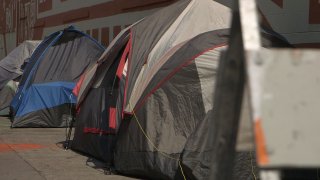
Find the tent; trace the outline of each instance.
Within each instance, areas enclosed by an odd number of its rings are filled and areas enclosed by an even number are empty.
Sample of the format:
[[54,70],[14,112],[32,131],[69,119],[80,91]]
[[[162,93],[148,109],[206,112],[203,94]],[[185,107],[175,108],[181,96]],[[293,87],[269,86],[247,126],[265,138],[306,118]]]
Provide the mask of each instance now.
[[11,80],[16,78],[22,75],[23,71],[23,68],[28,61],[33,52],[37,47],[40,43],[42,41],[25,41],[22,43],[12,51],[4,58],[0,61],[0,90]]
[[9,109],[10,103],[14,95],[17,88],[16,81],[18,81],[22,74],[25,66],[29,60],[30,57],[35,49],[40,43],[42,41],[25,41],[22,43],[12,51],[4,58],[0,61],[0,115],[9,115]]
[[11,104],[12,114],[12,127],[64,127],[71,117],[72,106],[76,101],[76,97],[73,97],[72,90],[80,76],[90,65],[95,63],[105,49],[91,37],[71,27],[54,33],[47,37],[37,48],[31,56],[30,61],[27,65],[20,82],[18,90]]
[[[135,73],[132,80],[128,80],[128,82],[136,82],[136,73],[140,71],[142,67],[138,67],[144,63],[136,61],[139,59],[150,62],[150,64],[154,63],[166,52],[172,47],[180,43],[201,33],[217,29],[226,28],[229,26],[230,14],[230,10],[218,3],[208,0],[199,1],[193,0],[191,1],[180,1],[172,5],[167,7],[129,27],[120,33],[102,56],[97,64],[84,74],[79,82],[75,92],[78,96],[78,100],[81,105],[79,114],[76,119],[76,124],[75,135],[72,144],[73,149],[87,153],[111,163],[112,157],[113,143],[122,118],[122,101],[124,97],[124,89],[119,85],[124,83],[122,72],[124,68],[128,54],[132,52],[132,58],[129,64],[138,63],[137,66],[136,72],[130,71],[130,73]],[[135,89],[132,83],[128,89],[130,90]],[[188,33],[185,32],[188,28]]]
[[[111,106],[115,109],[119,95],[119,81],[120,79],[118,69],[122,55],[129,38],[129,28],[124,30],[114,39],[96,64],[92,67],[81,77],[74,90],[74,94],[78,96],[78,113],[76,117],[76,123],[74,136],[71,148],[78,151],[82,152],[103,160],[110,166],[112,165],[113,157],[113,152],[116,132],[119,127],[114,125],[120,122],[112,124],[108,120],[111,115],[108,110]],[[121,118],[117,118],[118,122]]]
[[[114,157],[115,169],[121,173],[144,178],[157,179],[199,179],[209,179],[211,165],[213,164],[212,159],[216,148],[212,142],[215,137],[215,132],[207,127],[216,123],[213,118],[214,107],[213,106],[215,84],[221,50],[227,48],[229,33],[227,29],[221,29],[203,33],[195,37],[172,48],[157,60],[157,66],[153,66],[150,71],[144,73],[141,77],[140,84],[136,86],[135,91],[140,94],[136,104],[132,105],[130,101],[128,102],[129,110],[127,117],[123,119],[117,137],[114,153]],[[253,160],[250,154],[238,153],[235,170],[236,179],[248,179],[252,178],[251,168],[248,164]],[[266,47],[291,47],[288,43],[278,38],[276,33],[263,30],[261,30],[263,35],[263,45]],[[238,164],[243,164],[247,163],[248,168],[238,166]],[[129,66],[127,71],[133,70]]]
[[[108,48],[97,63],[84,74],[73,92],[78,95],[78,112],[72,148],[104,160],[110,165],[114,165],[115,170],[120,173],[143,178],[156,179],[182,179],[183,174],[188,179],[208,179],[211,164],[210,157],[214,154],[210,139],[214,137],[214,133],[207,128],[207,124],[212,121],[214,85],[220,51],[226,47],[229,34],[227,28],[229,28],[230,10],[217,2],[204,0],[200,1],[180,1],[138,22],[122,32]],[[265,45],[272,45],[274,37],[281,44],[282,42],[265,30]],[[251,169],[249,168],[237,174],[246,174],[248,179],[251,175]]]
[[[212,109],[214,91],[214,84],[216,76],[220,51],[226,48],[228,37],[228,30],[224,29],[220,29],[201,34],[187,41],[181,43],[172,48],[157,60],[157,66],[153,66],[150,71],[144,73],[137,87],[141,88],[140,95],[135,106],[129,100],[128,104],[131,114],[123,120],[119,130],[116,145],[114,161],[116,170],[122,173],[142,177],[161,179],[182,179],[181,167],[187,179],[206,179],[211,165],[210,158],[212,154],[210,146],[202,143],[210,136],[214,136],[213,132],[207,129],[207,123],[211,120],[210,116]],[[128,71],[132,70],[128,67]]]
[[0,90],[0,116],[8,116],[10,114],[9,109],[10,104],[12,99],[14,96],[17,89],[17,86],[15,81],[11,80]]

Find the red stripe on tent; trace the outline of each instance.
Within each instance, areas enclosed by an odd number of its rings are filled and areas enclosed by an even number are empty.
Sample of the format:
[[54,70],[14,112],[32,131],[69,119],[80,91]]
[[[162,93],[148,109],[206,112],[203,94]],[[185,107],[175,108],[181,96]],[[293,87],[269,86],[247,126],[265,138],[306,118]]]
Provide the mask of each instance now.
[[85,127],[84,129],[83,127],[83,132],[87,134],[88,133],[96,134],[107,135],[111,134],[112,135],[116,133],[113,131],[108,131],[97,128],[91,128]]
[[83,74],[80,78],[73,90],[74,91],[72,91],[75,96],[78,96],[79,94],[80,88],[81,90],[81,86],[85,78],[85,74]]
[[132,53],[132,29],[130,29],[130,37],[129,41],[130,45],[128,46],[130,46],[129,50],[128,61],[127,73],[125,82],[124,97],[122,112],[122,119],[124,116],[124,112],[125,114],[124,110],[126,105],[127,94],[129,74],[130,73],[129,69],[130,70],[131,61]]
[[130,38],[123,53],[118,67],[116,74],[119,79],[122,77],[123,70],[125,65],[126,59],[130,50],[131,39]]
[[116,129],[116,108],[110,107],[109,112],[109,128]]
[[168,76],[158,83],[156,87],[151,90],[151,92],[146,95],[142,100],[134,109],[134,111],[137,111],[146,101],[148,97],[149,97],[158,89],[166,82],[172,77],[179,71],[184,67],[185,67],[191,64],[196,58],[209,51],[220,47],[222,47],[228,45],[224,43],[224,44],[217,45],[210,48],[194,56],[190,59],[188,60],[184,63],[173,70]]
[[81,110],[81,106],[79,105],[77,105],[76,108],[76,114],[78,115],[79,114]]
[[[126,60],[131,49],[131,38],[130,38],[123,53],[117,70],[116,74],[119,79],[121,79],[125,64]],[[112,128],[111,125],[114,125],[114,130],[116,127],[116,118],[115,113],[113,117],[109,116],[109,127]],[[122,119],[124,115],[123,113],[123,109],[121,113]],[[115,124],[110,124],[110,123],[114,123]],[[110,112],[111,114],[111,110],[110,108]],[[119,90],[120,92],[120,89]]]

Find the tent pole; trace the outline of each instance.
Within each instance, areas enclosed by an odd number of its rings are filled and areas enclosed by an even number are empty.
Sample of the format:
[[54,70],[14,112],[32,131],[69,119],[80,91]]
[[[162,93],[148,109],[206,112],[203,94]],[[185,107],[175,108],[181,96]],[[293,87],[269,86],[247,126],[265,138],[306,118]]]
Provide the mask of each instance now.
[[71,109],[72,113],[71,112],[72,119],[70,123],[68,132],[66,137],[65,144],[65,150],[68,150],[70,145],[70,141],[72,132],[72,129],[74,125],[75,119],[75,112],[74,108],[75,109],[74,105],[71,105]]
[[231,32],[231,36],[229,42],[229,48],[221,55],[220,60],[214,97],[214,105],[213,103],[214,110],[213,117],[209,129],[214,132],[215,138],[214,136],[212,144],[214,148],[213,151],[214,153],[211,160],[212,164],[211,165],[210,179],[217,180],[228,180],[233,179],[233,171],[236,153],[236,144],[240,117],[241,107],[245,81],[245,68],[243,47],[239,12],[236,7],[233,12],[233,16]]

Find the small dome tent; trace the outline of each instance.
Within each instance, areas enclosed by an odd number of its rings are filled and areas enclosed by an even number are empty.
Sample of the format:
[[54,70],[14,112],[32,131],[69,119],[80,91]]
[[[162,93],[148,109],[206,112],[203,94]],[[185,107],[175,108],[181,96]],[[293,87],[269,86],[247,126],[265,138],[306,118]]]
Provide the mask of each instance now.
[[67,121],[70,117],[70,112],[71,104],[76,103],[76,98],[72,93],[75,83],[86,69],[98,59],[104,50],[104,47],[89,36],[71,27],[54,33],[46,38],[37,48],[32,55],[22,76],[18,90],[11,104],[12,116],[12,127],[61,127],[65,126]]

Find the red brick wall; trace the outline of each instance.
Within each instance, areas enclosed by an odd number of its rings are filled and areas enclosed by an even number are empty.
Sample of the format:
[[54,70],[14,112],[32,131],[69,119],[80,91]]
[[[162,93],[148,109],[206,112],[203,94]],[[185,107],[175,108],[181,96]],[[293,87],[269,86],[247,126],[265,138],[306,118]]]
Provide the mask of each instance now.
[[101,42],[104,46],[108,46],[110,40],[109,35],[109,28],[107,27],[103,28],[101,30]]
[[283,1],[285,0],[271,0],[280,7],[283,8]]
[[5,33],[12,32],[14,31],[16,27],[17,15],[17,7],[18,1],[16,0],[2,0],[0,4],[0,33]]
[[[74,22],[110,16],[123,13],[149,9],[168,5],[178,0],[114,0],[109,2],[103,3],[89,7],[81,8],[39,19],[35,16],[37,15],[36,8],[38,9],[38,14],[52,9],[53,7],[52,0],[3,0],[0,4],[0,33],[6,33],[10,31],[17,31],[17,44],[28,39],[42,39],[43,28],[69,24]],[[109,41],[115,37],[109,37],[109,31],[113,31],[114,36],[122,30],[120,25],[114,27],[110,27],[107,29],[101,29],[91,30],[92,34],[96,36],[100,33],[100,38],[106,46]],[[12,11],[12,15],[11,20],[6,14],[6,8]],[[68,0],[60,0],[61,3]],[[30,2],[34,2],[32,6],[30,6]],[[11,21],[7,22],[8,17]],[[17,23],[19,27],[15,27]],[[8,24],[12,25],[9,28]],[[36,3],[36,7],[33,6]]]
[[312,24],[320,24],[320,1],[318,0],[310,0],[310,5],[309,9],[310,7],[309,16],[309,23]]
[[39,1],[38,8],[38,12],[44,12],[52,9],[52,0],[37,0]]

